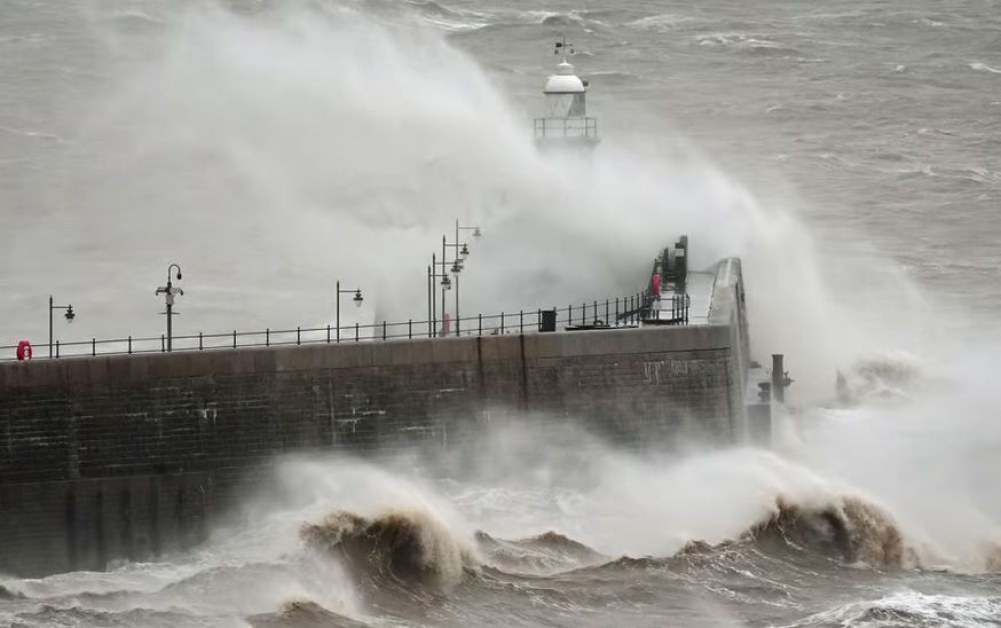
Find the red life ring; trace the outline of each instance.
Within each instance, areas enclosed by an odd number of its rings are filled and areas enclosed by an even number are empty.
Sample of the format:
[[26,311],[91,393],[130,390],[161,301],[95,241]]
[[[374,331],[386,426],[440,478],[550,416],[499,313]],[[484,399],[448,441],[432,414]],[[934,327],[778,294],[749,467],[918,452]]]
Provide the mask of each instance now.
[[32,356],[32,348],[29,341],[23,340],[18,343],[16,354],[17,360],[22,361],[31,360]]

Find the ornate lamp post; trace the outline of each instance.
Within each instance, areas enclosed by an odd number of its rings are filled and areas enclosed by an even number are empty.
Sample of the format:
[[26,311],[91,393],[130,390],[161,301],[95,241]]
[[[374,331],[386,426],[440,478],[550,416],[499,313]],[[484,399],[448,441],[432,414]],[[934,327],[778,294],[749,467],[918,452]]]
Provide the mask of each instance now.
[[[436,295],[433,287],[434,281],[440,278],[440,283],[442,295],[442,312],[444,315],[444,309],[445,291],[451,289],[451,282],[445,269],[445,261],[439,262],[435,253],[432,253],[432,263],[428,268],[428,278],[429,306],[431,330],[431,337],[438,337],[437,324],[437,310]],[[440,263],[442,267],[442,272],[438,274],[437,269]]]
[[354,294],[353,301],[358,309],[362,306],[363,299],[360,287],[353,290],[348,289],[342,290],[340,287],[340,283],[339,279],[336,283],[336,328],[337,326],[336,339],[339,344],[340,338],[340,300],[342,294]]
[[452,272],[455,277],[455,284],[456,288],[455,295],[456,336],[459,336],[461,332],[461,324],[459,290],[459,273],[464,269],[464,262],[468,257],[470,253],[469,246],[465,243],[459,243],[459,237],[460,231],[467,230],[473,231],[472,235],[475,239],[481,237],[482,233],[478,226],[462,226],[457,219],[455,222],[455,241],[448,244],[443,236],[443,255],[445,246],[455,248],[455,259],[452,268]]
[[58,309],[62,309],[66,310],[64,315],[68,323],[71,323],[75,317],[75,314],[71,304],[64,306],[56,306],[53,301],[53,297],[50,294],[48,311],[49,319],[49,335],[48,350],[49,358],[53,358],[53,310]]
[[168,267],[167,272],[167,281],[166,286],[157,287],[155,295],[165,294],[166,310],[164,313],[167,318],[166,351],[172,351],[172,317],[180,313],[173,312],[173,307],[175,295],[179,296],[183,294],[183,289],[172,286],[171,275],[171,271],[176,269],[176,278],[179,282],[182,277],[181,269],[179,265],[175,263],[171,263]]

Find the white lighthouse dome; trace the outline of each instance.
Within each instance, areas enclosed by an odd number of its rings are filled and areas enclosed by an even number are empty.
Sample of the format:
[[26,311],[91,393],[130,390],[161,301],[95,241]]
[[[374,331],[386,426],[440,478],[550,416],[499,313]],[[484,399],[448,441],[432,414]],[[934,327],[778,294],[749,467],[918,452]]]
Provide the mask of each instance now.
[[574,72],[574,66],[566,61],[557,64],[557,69],[556,74],[549,76],[543,92],[547,94],[568,93],[580,93],[586,91],[586,87],[583,81]]

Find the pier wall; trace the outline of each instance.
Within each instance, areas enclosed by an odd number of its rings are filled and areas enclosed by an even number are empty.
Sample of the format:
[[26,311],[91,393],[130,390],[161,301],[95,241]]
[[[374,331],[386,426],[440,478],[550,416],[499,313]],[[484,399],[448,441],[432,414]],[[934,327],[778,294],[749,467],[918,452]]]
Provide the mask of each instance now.
[[415,444],[457,448],[499,413],[524,411],[541,421],[570,420],[616,441],[668,447],[687,437],[729,442],[743,433],[741,364],[748,358],[739,264],[717,273],[720,302],[711,325],[314,345],[0,363],[0,572],[33,575],[76,569],[103,569],[115,558],[141,560],[196,543],[211,520],[227,508],[240,486],[283,452],[347,451],[357,454]]

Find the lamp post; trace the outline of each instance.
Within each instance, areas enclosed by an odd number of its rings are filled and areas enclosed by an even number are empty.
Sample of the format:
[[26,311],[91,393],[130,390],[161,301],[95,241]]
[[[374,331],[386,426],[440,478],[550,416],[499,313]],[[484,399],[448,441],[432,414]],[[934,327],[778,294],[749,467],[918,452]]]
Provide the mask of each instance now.
[[183,289],[173,286],[171,279],[171,271],[176,269],[176,278],[179,282],[182,277],[181,269],[179,265],[175,263],[171,263],[168,267],[167,272],[167,281],[166,286],[157,287],[155,295],[165,294],[166,310],[164,313],[167,318],[167,324],[166,347],[167,352],[172,352],[172,317],[178,313],[173,312],[173,307],[175,295],[179,296],[183,294]]
[[[446,313],[445,291],[450,290],[452,286],[452,282],[448,275],[446,249],[447,245],[446,238],[443,234],[442,241],[441,274],[441,299],[441,307],[443,327]],[[455,268],[461,270],[461,266],[457,266],[453,263],[453,270],[456,274],[456,286],[458,277]]]
[[336,339],[339,344],[340,338],[340,299],[342,294],[354,294],[353,301],[358,309],[362,306],[363,299],[360,287],[353,290],[348,289],[342,290],[340,287],[340,283],[339,279],[336,283],[336,328],[337,326]]
[[[435,279],[441,278],[440,284],[442,293],[442,313],[444,314],[445,291],[451,289],[451,282],[446,272],[444,272],[444,261],[439,262],[435,253],[432,253],[432,264],[428,268],[429,310],[431,314],[432,337],[438,337],[437,326],[437,310],[436,295],[433,286]],[[437,270],[439,263],[442,265],[442,272],[438,274]]]
[[49,307],[48,311],[49,319],[49,339],[48,348],[49,358],[53,358],[53,310],[58,309],[62,309],[66,310],[64,315],[68,323],[71,323],[75,317],[75,314],[71,304],[64,306],[58,306],[54,305],[53,297],[50,294],[49,301]]
[[470,251],[467,244],[459,242],[460,231],[469,230],[474,232],[472,234],[475,239],[481,237],[482,233],[479,226],[462,226],[456,218],[455,225],[455,239],[453,243],[444,243],[443,237],[443,244],[456,248],[456,258],[453,266],[452,271],[455,276],[455,283],[456,287],[455,298],[456,332],[456,336],[459,336],[461,332],[461,324],[458,274],[463,270],[463,262],[468,258]]

